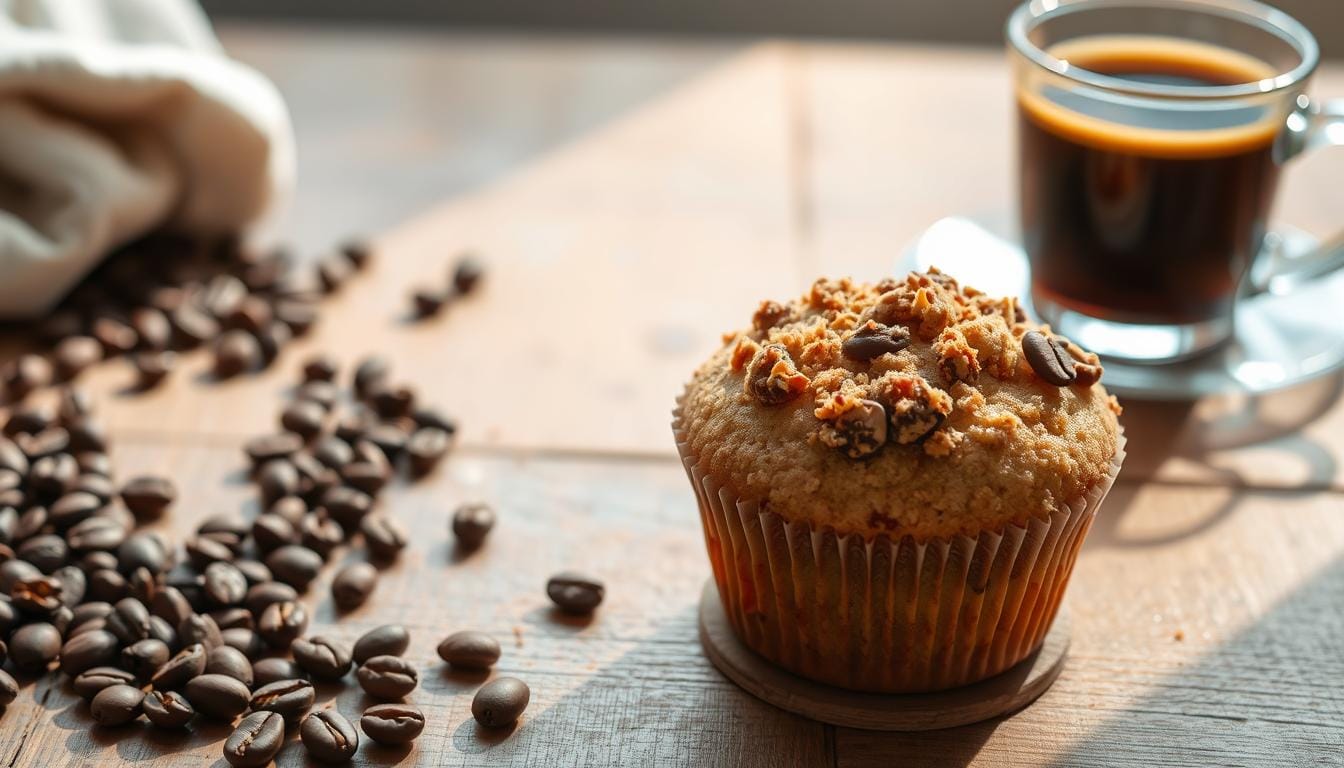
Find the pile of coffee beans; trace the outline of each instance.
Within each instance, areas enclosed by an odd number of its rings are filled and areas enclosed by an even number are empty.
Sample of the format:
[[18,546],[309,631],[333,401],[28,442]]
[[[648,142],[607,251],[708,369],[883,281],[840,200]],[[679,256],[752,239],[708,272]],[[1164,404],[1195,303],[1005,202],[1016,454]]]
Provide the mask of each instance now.
[[136,369],[140,388],[156,387],[175,369],[176,352],[205,345],[213,346],[215,373],[222,378],[269,366],[289,341],[308,332],[317,319],[320,296],[335,291],[371,258],[371,247],[355,239],[319,259],[311,270],[300,270],[288,249],[254,249],[233,238],[211,241],[156,234],[110,254],[30,335],[50,345],[47,354],[25,354],[0,369],[0,393],[12,402],[49,383],[74,381],[88,367],[108,358],[126,356]]
[[422,319],[436,315],[452,302],[471,293],[480,282],[484,274],[483,265],[471,255],[463,255],[457,260],[445,285],[419,288],[414,291],[411,297],[415,316]]

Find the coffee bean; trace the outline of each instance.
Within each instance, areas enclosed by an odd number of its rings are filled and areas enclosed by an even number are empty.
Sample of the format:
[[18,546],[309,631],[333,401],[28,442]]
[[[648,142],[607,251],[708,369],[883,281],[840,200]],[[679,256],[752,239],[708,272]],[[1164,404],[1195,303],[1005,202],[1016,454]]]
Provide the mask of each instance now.
[[[391,478],[391,466],[383,452],[369,441],[360,440],[356,448],[356,459],[340,469],[341,477],[347,484],[370,496],[376,495],[384,488]],[[373,451],[368,456],[374,458],[366,458],[361,451]]]
[[371,243],[365,240],[357,238],[352,238],[341,244],[339,251],[355,269],[364,269],[372,259],[374,254],[374,249]]
[[240,627],[221,630],[221,637],[225,645],[239,651],[250,660],[260,657],[266,650],[266,645],[259,635],[253,629]]
[[306,440],[310,440],[320,433],[324,425],[325,412],[321,405],[309,400],[301,400],[290,404],[282,413],[280,422],[283,429],[296,434]]
[[61,670],[72,677],[94,667],[114,665],[118,660],[119,642],[116,636],[106,630],[95,630],[82,633],[73,637],[62,646],[59,656]]
[[75,565],[67,565],[53,571],[52,576],[60,585],[60,600],[62,605],[67,607],[78,606],[84,599],[87,589],[87,578],[82,570]]
[[330,763],[339,763],[349,761],[357,751],[359,743],[358,733],[351,723],[337,711],[328,709],[312,713],[304,720],[300,730],[300,738],[309,756],[316,761]]
[[62,453],[51,456],[46,456],[34,462],[28,476],[30,490],[45,499],[54,498],[72,490],[78,477],[79,469],[73,457],[68,454]]
[[259,561],[245,558],[233,561],[233,565],[243,574],[248,583],[249,587],[256,584],[269,582],[273,581],[273,575],[268,567]]
[[298,600],[299,596],[296,590],[287,584],[280,582],[267,582],[257,584],[249,588],[244,600],[244,606],[256,616],[260,616],[264,611],[266,607],[273,603]]
[[178,639],[185,645],[200,644],[209,650],[217,647],[223,643],[219,628],[212,618],[206,615],[194,614],[185,619],[177,629]]
[[454,667],[475,670],[487,670],[497,662],[501,654],[500,644],[492,637],[482,632],[472,631],[459,631],[445,638],[437,647],[439,657]]
[[404,430],[395,424],[383,423],[375,426],[368,432],[367,439],[375,445],[382,451],[389,461],[395,461],[405,450],[408,438]]
[[1054,339],[1036,331],[1029,331],[1021,338],[1021,345],[1024,356],[1036,375],[1050,384],[1061,387],[1069,385],[1077,377],[1074,361],[1067,351]]
[[248,585],[245,575],[231,564],[224,562],[215,562],[207,566],[203,575],[203,591],[208,603],[218,607],[236,606],[242,602],[248,590]]
[[121,663],[124,668],[134,673],[138,680],[147,682],[153,675],[170,657],[170,651],[168,645],[161,640],[150,638],[134,643],[121,651]]
[[471,293],[479,283],[484,273],[484,266],[470,254],[460,257],[454,267],[452,279],[455,289],[461,294],[465,295]]
[[130,685],[118,684],[103,689],[94,696],[90,704],[90,714],[98,724],[107,727],[115,727],[125,725],[138,718],[142,712],[142,705],[144,694],[141,690]]
[[30,467],[30,462],[19,446],[7,437],[0,437],[0,469],[10,470],[21,478],[28,475]]
[[360,637],[356,642],[353,649],[352,656],[354,663],[361,664],[373,657],[382,655],[399,656],[405,652],[409,645],[410,639],[407,629],[401,625],[384,625],[371,630]]
[[110,603],[99,601],[90,601],[77,605],[73,610],[72,619],[70,628],[71,632],[91,620],[104,618],[112,612],[113,608]]
[[273,435],[266,435],[249,440],[244,447],[245,452],[254,466],[259,467],[272,460],[286,458],[299,450],[303,447],[303,439],[291,432],[283,432]]
[[275,713],[267,711],[257,711],[244,718],[226,740],[223,749],[223,755],[227,762],[236,768],[251,768],[268,765],[283,745],[285,737],[285,726],[283,718]]
[[412,293],[412,302],[415,316],[421,318],[431,317],[437,314],[449,300],[449,294],[441,289],[429,288],[419,288]]
[[245,295],[242,299],[238,301],[226,315],[221,318],[223,327],[230,329],[239,329],[255,335],[260,335],[271,324],[273,313],[270,303],[260,296]]
[[171,339],[172,330],[169,320],[162,310],[152,307],[140,307],[133,310],[130,316],[130,323],[136,332],[142,349],[154,351],[166,349]]
[[91,328],[91,334],[102,346],[104,355],[112,357],[130,352],[139,344],[139,337],[131,326],[112,317],[101,317],[95,320]]
[[579,615],[590,613],[602,602],[605,592],[604,584],[596,579],[574,572],[563,572],[551,577],[547,583],[547,594],[557,607],[568,613]]
[[98,475],[108,479],[111,474],[111,466],[110,459],[105,453],[95,452],[81,452],[75,455],[78,470],[83,475]]
[[330,556],[335,549],[342,544],[345,538],[344,529],[321,510],[312,514],[307,515],[300,524],[300,539],[302,544],[315,552],[324,559]]
[[252,614],[245,608],[241,606],[231,606],[210,611],[208,614],[220,628],[222,634],[224,630],[239,628],[253,629],[255,625],[255,620]]
[[466,550],[474,550],[482,544],[495,525],[496,515],[492,508],[482,503],[470,503],[460,506],[453,514],[452,529],[459,546]]
[[110,569],[100,569],[90,573],[88,577],[87,596],[94,600],[112,602],[119,600],[127,596],[128,586],[125,578],[117,571]]
[[259,550],[263,552],[269,552],[282,546],[294,543],[298,537],[293,525],[286,519],[280,515],[267,513],[257,517],[252,526],[252,534],[254,542]]
[[151,636],[150,615],[148,610],[141,601],[133,597],[126,597],[115,602],[113,610],[106,618],[108,630],[120,643],[128,645]]
[[390,367],[385,359],[377,356],[371,356],[362,360],[354,371],[352,386],[357,399],[365,399],[373,390],[375,386],[385,381],[390,372]]
[[65,538],[70,548],[77,552],[87,552],[91,550],[111,551],[120,546],[125,539],[126,534],[124,528],[115,521],[107,517],[96,516],[87,519],[71,527]]
[[9,594],[14,606],[23,613],[36,618],[47,618],[61,605],[61,583],[48,575],[34,578],[20,580],[13,585]]
[[374,705],[366,709],[360,721],[361,728],[368,737],[379,744],[394,746],[411,742],[423,731],[425,723],[424,715],[416,708],[406,704],[394,703]]
[[103,359],[103,348],[98,340],[89,336],[69,336],[58,343],[53,352],[53,360],[56,376],[61,380],[69,380],[75,378],[87,368]]
[[184,620],[194,612],[190,603],[180,590],[172,586],[164,586],[157,591],[152,599],[149,607],[153,615],[163,619],[172,626],[180,626]]
[[353,531],[359,529],[361,522],[371,509],[373,504],[371,497],[364,493],[353,488],[338,486],[328,490],[322,497],[322,505],[334,520],[346,530]]
[[71,608],[62,606],[52,613],[48,621],[65,637],[69,628],[73,614]]
[[360,529],[369,552],[375,557],[387,560],[396,558],[407,543],[407,534],[404,528],[398,521],[381,514],[370,514],[361,521]]
[[150,476],[140,476],[129,481],[122,487],[121,496],[124,505],[140,520],[157,519],[176,498],[177,492],[172,482],[166,478]]
[[257,367],[261,363],[262,353],[258,340],[249,333],[239,330],[230,330],[218,337],[214,349],[214,371],[216,376],[222,379],[226,379]]
[[222,674],[238,680],[251,688],[254,683],[254,672],[251,663],[243,652],[228,645],[222,645],[215,648],[207,650],[206,664],[204,670],[204,674]]
[[67,494],[58,499],[49,509],[51,522],[58,528],[64,530],[90,518],[103,506],[103,502],[96,496],[86,492],[76,491]]
[[331,593],[336,606],[343,610],[351,610],[363,604],[375,589],[378,578],[378,571],[368,562],[355,562],[341,568],[334,577],[331,586]]
[[319,354],[306,361],[302,370],[304,383],[316,381],[333,382],[339,370],[339,365],[332,356],[325,354]]
[[11,437],[26,434],[36,434],[55,424],[55,416],[49,407],[39,404],[18,405],[10,410],[9,417],[4,426],[4,434]]
[[308,639],[296,639],[290,649],[296,663],[314,679],[327,681],[338,680],[348,674],[353,662],[351,652],[343,646],[321,636]]
[[10,362],[0,372],[0,378],[10,399],[14,401],[20,400],[34,390],[46,386],[52,380],[52,369],[50,364],[43,356],[32,354],[25,354]]
[[315,699],[315,690],[311,682],[301,679],[292,679],[274,682],[258,688],[252,696],[249,707],[254,711],[270,711],[279,714],[289,723],[298,722],[311,708]]
[[332,293],[338,291],[348,280],[352,274],[352,267],[350,263],[342,254],[332,253],[319,259],[316,268],[319,283],[325,293]]
[[233,559],[234,553],[230,546],[214,537],[219,535],[196,536],[189,538],[184,544],[184,549],[193,567],[202,571],[212,563],[219,562],[228,562]]
[[161,539],[151,533],[140,533],[129,536],[118,550],[119,567],[122,573],[130,573],[140,567],[145,567],[152,573],[161,573],[166,569],[168,554]]
[[17,700],[19,689],[17,682],[10,674],[0,669],[0,711]]
[[258,660],[253,664],[254,684],[259,687],[283,680],[304,679],[307,675],[305,671],[294,662],[288,659],[273,657]]
[[274,311],[276,319],[288,326],[294,336],[304,336],[316,322],[318,316],[316,306],[310,301],[291,298],[275,302]]
[[168,351],[146,351],[135,355],[131,360],[137,376],[137,386],[144,391],[155,388],[165,380],[176,367],[177,359],[175,353]]
[[308,612],[302,603],[289,601],[270,604],[264,611],[258,620],[257,632],[269,647],[278,650],[287,650],[294,640],[306,630],[308,623]]
[[154,726],[165,729],[178,729],[185,728],[195,715],[195,710],[179,692],[154,690],[145,695],[142,704],[143,713]]
[[301,478],[297,468],[290,459],[279,458],[267,461],[257,472],[256,481],[264,503],[268,504],[283,497],[294,495],[299,491]]
[[339,471],[346,465],[354,460],[354,449],[342,439],[332,436],[320,441],[313,450],[314,457],[323,464],[331,469]]
[[[28,562],[44,572],[50,573],[68,562],[69,548],[64,539],[53,534],[45,534],[30,538],[22,543],[15,551],[18,558]],[[59,592],[59,585],[55,586]]]
[[220,674],[201,674],[189,680],[185,687],[185,696],[194,708],[205,717],[217,720],[229,721],[246,710],[251,696],[247,686],[235,678]]
[[341,392],[333,382],[314,381],[302,384],[297,390],[294,397],[295,401],[310,401],[320,406],[325,414],[329,414],[334,408],[341,397]]
[[422,476],[431,473],[451,447],[452,439],[451,435],[443,430],[435,427],[425,427],[417,430],[406,443],[406,451],[409,457],[410,467],[413,475]]
[[101,666],[89,669],[75,677],[72,682],[73,691],[82,698],[89,700],[102,690],[113,685],[133,685],[136,681],[135,675],[130,672],[115,667]]
[[316,578],[323,564],[323,559],[319,554],[305,547],[297,545],[287,545],[279,548],[269,554],[265,561],[266,566],[271,570],[277,580],[292,586],[297,590],[302,591]]
[[392,386],[384,382],[374,385],[367,395],[368,400],[379,417],[385,420],[391,420],[408,416],[413,410],[416,399],[414,390],[406,386]]
[[357,404],[352,406],[352,411],[345,414],[338,420],[334,430],[336,436],[355,445],[367,435],[368,431],[377,424],[377,416],[365,406]]
[[43,575],[41,571],[31,564],[23,560],[9,560],[0,564],[0,592],[7,596],[11,595],[14,588],[18,583],[41,578]]
[[492,728],[511,726],[527,707],[530,699],[530,689],[523,681],[510,677],[501,677],[490,681],[481,687],[474,696],[471,707],[473,716],[481,725]]
[[209,314],[190,304],[184,304],[170,311],[169,318],[178,343],[185,348],[192,348],[214,339],[220,335],[220,326],[217,320]]
[[387,700],[399,700],[408,695],[418,685],[418,676],[414,667],[398,656],[382,655],[370,658],[361,664],[356,671],[357,681],[366,693],[376,698]]
[[[106,505],[115,497],[116,491],[110,479],[106,476],[87,472],[81,466],[79,476],[71,493],[87,493],[93,496],[102,504]],[[98,455],[93,452],[82,452],[77,455]],[[77,466],[79,460],[76,458]]]
[[73,452],[83,452],[88,451],[105,452],[108,447],[108,439],[106,433],[101,424],[90,419],[85,419],[81,421],[67,422],[65,428],[67,433],[69,450]]
[[298,474],[299,482],[297,494],[311,502],[319,499],[332,488],[340,484],[340,479],[337,473],[324,465],[306,451],[301,451],[291,456],[290,461]]
[[70,438],[69,433],[65,428],[52,426],[36,433],[19,435],[16,441],[31,462],[67,451],[70,446]]

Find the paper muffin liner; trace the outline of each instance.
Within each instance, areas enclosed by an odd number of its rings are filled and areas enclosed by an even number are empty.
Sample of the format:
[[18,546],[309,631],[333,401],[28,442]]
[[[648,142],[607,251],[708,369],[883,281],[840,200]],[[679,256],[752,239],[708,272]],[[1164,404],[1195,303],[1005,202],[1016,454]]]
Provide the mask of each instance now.
[[678,448],[697,498],[707,550],[723,607],[738,638],[756,653],[799,676],[849,689],[890,693],[934,691],[969,684],[1003,672],[1033,653],[1042,643],[1057,612],[1083,540],[1124,459],[1124,434],[1120,434],[1110,474],[1087,494],[1047,518],[971,536],[935,537],[922,542],[880,535],[872,539],[784,519],[737,494],[726,479],[711,475],[687,443],[679,403],[672,422]]

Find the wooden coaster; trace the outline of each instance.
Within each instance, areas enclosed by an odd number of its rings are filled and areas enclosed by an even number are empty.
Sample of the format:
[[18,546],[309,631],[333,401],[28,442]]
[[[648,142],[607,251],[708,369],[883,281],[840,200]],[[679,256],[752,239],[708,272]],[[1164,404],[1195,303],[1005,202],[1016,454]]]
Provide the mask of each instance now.
[[876,694],[848,690],[804,679],[777,667],[755,653],[738,640],[723,609],[714,581],[710,578],[702,592],[699,615],[700,638],[707,656],[724,675],[753,695],[777,707],[823,722],[862,729],[894,731],[920,731],[940,729],[978,722],[1022,709],[1048,689],[1062,670],[1070,643],[1071,619],[1067,606],[1062,606],[1039,651],[1000,675],[968,686],[925,694]]

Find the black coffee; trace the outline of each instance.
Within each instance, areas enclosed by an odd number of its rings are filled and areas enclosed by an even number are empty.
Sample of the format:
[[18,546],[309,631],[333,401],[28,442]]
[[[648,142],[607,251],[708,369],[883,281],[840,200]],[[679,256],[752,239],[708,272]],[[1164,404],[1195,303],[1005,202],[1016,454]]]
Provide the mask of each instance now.
[[[1032,262],[1033,291],[1037,297],[1083,314],[1124,322],[1193,323],[1228,314],[1241,278],[1261,244],[1278,173],[1271,151],[1281,115],[1256,115],[1246,124],[1228,124],[1229,114],[1210,115],[1197,110],[1152,112],[1153,125],[1137,127],[1110,122],[1106,106],[1046,88],[1040,93],[1019,93],[1020,190],[1024,242]],[[1082,69],[1138,82],[1200,86],[1252,83],[1275,74],[1267,65],[1221,48],[1154,38],[1088,38],[1051,49],[1053,54]]]

